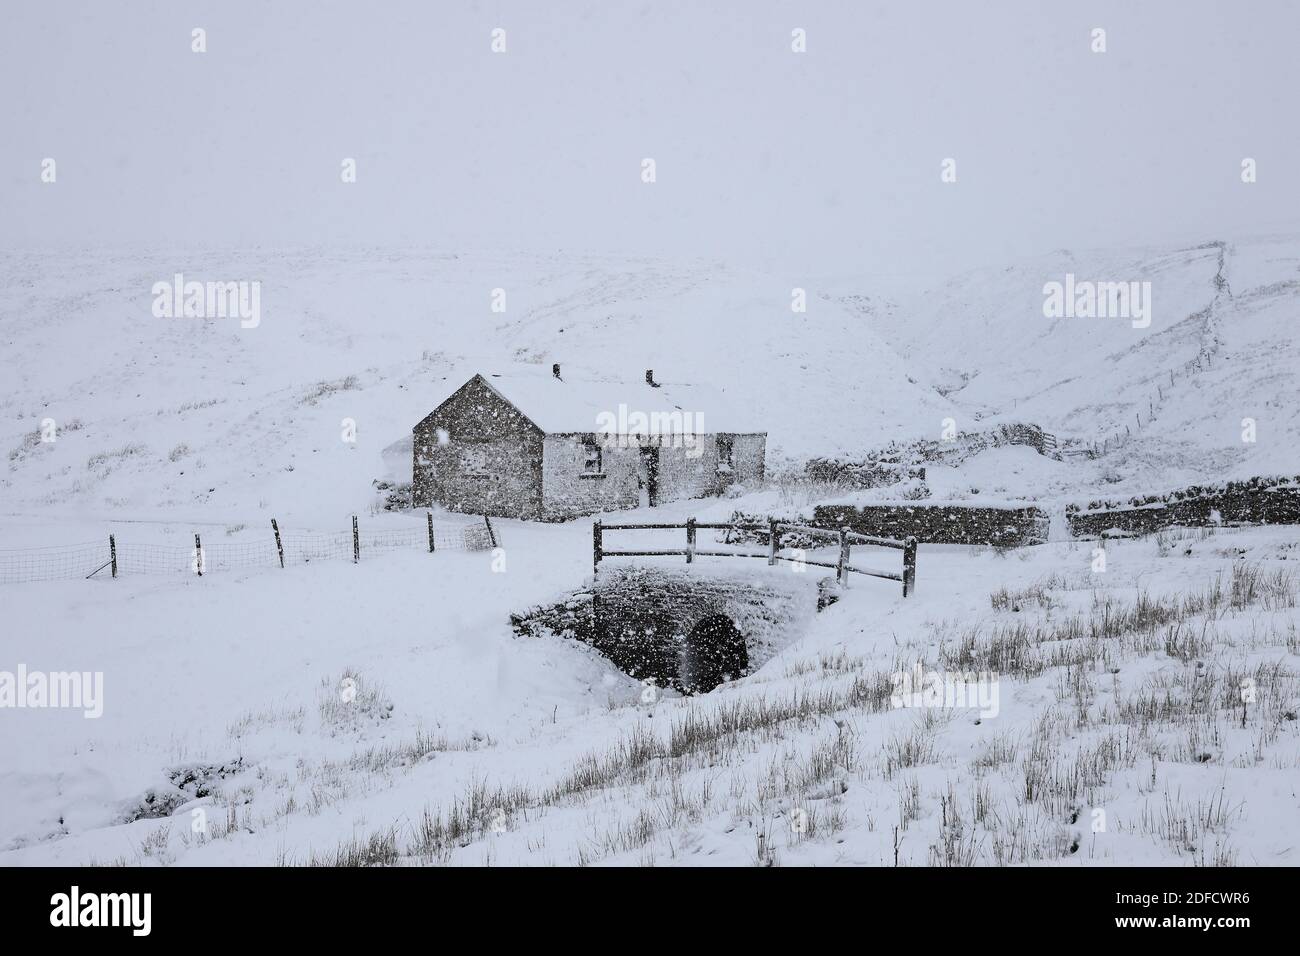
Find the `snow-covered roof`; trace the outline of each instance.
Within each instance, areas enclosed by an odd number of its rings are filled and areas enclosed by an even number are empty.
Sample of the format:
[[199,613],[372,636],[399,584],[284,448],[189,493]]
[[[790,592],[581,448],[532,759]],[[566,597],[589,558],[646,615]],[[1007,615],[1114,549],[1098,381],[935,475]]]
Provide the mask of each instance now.
[[635,382],[556,377],[549,371],[526,370],[507,373],[480,373],[481,379],[546,433],[560,434],[597,432],[645,435],[735,433],[766,433],[766,429],[740,410],[715,386],[664,382],[655,387],[643,381]]

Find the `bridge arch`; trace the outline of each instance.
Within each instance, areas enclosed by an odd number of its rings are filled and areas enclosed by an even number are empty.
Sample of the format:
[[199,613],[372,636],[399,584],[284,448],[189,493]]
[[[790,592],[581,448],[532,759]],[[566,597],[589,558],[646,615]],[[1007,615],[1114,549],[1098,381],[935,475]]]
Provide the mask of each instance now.
[[821,606],[818,583],[811,575],[790,573],[787,568],[756,567],[741,575],[719,573],[695,566],[680,567],[608,565],[581,590],[552,605],[540,606],[510,617],[517,635],[552,634],[577,639],[591,645],[632,678],[691,693],[706,693],[724,682],[752,673],[802,633]]
[[682,690],[688,693],[704,693],[712,690],[724,682],[744,676],[749,671],[749,654],[746,639],[731,619],[722,613],[713,613],[701,619],[683,639],[678,653],[679,661],[677,677]]

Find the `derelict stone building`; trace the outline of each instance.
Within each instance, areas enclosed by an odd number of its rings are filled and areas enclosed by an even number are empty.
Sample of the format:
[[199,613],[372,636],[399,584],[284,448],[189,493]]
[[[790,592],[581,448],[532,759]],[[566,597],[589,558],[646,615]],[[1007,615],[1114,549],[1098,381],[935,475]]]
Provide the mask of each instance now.
[[457,512],[548,520],[719,494],[732,485],[757,483],[763,477],[767,434],[732,410],[719,390],[705,386],[654,382],[650,371],[642,383],[565,379],[556,365],[549,374],[531,369],[507,374],[475,374],[413,429],[413,504],[420,508],[437,504]]

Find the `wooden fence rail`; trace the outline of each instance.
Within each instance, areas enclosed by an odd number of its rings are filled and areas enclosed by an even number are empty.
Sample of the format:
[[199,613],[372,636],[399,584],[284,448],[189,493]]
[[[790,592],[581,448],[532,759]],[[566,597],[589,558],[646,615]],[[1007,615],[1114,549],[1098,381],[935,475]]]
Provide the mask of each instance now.
[[[862,535],[843,528],[837,531],[769,519],[768,523],[700,522],[690,517],[685,523],[605,523],[598,519],[593,522],[593,573],[597,573],[601,561],[608,557],[645,557],[684,556],[687,563],[693,563],[696,556],[719,557],[744,557],[764,559],[772,566],[779,561],[836,569],[836,580],[847,587],[850,572],[902,582],[904,598],[915,592],[917,539],[910,536],[903,540]],[[627,531],[662,530],[686,530],[685,548],[629,550],[608,550],[604,544],[604,533],[611,530]],[[767,551],[703,550],[697,547],[697,533],[700,529],[719,530],[767,531],[769,544]],[[838,545],[839,555],[836,561],[821,561],[781,554],[780,537],[787,530],[823,539]],[[852,546],[856,545],[902,550],[903,566],[901,572],[891,572],[852,565]]]

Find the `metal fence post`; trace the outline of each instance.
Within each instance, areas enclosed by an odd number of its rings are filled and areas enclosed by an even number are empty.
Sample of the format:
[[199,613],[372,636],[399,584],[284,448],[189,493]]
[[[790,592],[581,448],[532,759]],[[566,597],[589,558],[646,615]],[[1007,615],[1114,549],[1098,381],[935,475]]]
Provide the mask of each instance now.
[[109,538],[110,548],[111,577],[116,578],[117,574],[117,557],[115,539],[114,535],[110,534]]
[[768,562],[769,566],[775,565],[777,561],[777,555],[779,548],[779,541],[778,522],[773,518],[769,517],[769,549]]
[[354,563],[359,563],[360,550],[358,520],[355,514],[352,518],[353,541],[354,547]]
[[602,532],[601,521],[598,519],[593,522],[593,576],[598,570],[598,566],[602,558]]
[[277,520],[273,518],[271,524],[274,534],[277,550],[280,566],[282,569],[285,567],[284,554],[280,532],[278,526]]
[[687,545],[686,548],[686,561],[688,564],[693,562],[695,548],[696,546],[696,520],[693,516],[687,519],[686,526]]
[[435,539],[432,510],[427,512],[428,542],[428,549],[429,553],[435,553]]
[[203,553],[199,534],[195,532],[195,569],[198,576],[203,576]]

